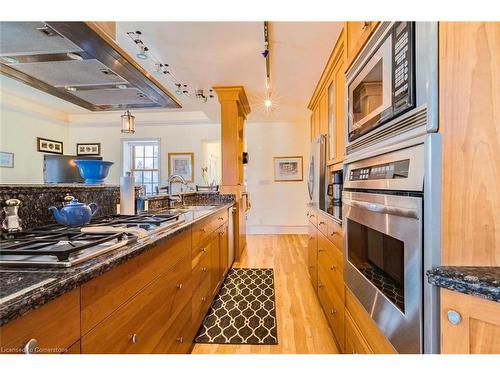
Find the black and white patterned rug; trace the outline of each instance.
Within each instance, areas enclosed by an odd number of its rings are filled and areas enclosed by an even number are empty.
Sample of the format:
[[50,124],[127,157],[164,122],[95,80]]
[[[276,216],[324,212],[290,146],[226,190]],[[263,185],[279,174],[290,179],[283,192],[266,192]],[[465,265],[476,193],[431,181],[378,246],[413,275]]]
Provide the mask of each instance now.
[[272,345],[278,343],[277,336],[275,304],[274,277],[273,269],[261,269],[237,268],[230,269],[222,287],[215,299],[205,318],[195,339],[195,343],[234,344],[261,344]]

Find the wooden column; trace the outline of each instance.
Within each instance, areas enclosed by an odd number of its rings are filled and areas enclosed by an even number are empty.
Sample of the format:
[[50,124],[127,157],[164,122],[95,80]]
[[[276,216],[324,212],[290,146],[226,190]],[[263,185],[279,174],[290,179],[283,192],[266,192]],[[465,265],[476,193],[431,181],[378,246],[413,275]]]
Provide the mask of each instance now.
[[241,255],[246,247],[246,213],[248,209],[248,194],[244,177],[243,155],[244,147],[244,121],[251,110],[243,86],[220,86],[214,88],[221,106],[221,140],[222,172],[221,193],[235,194],[237,205],[237,215],[235,215],[235,260],[239,260]]

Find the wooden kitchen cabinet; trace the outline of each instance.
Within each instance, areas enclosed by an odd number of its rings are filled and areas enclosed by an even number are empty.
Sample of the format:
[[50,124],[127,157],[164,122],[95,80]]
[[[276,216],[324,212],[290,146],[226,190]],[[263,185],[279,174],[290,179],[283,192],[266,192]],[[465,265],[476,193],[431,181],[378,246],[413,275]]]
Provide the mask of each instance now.
[[182,329],[187,323],[183,321],[190,318],[191,299],[192,295],[191,276],[191,258],[187,256],[172,266],[172,268],[142,290],[88,333],[82,337],[82,353],[170,353],[172,347],[177,347],[176,343],[192,340],[192,337],[182,337]]
[[318,273],[321,277],[324,284],[329,288],[333,289],[344,305],[344,295],[345,291],[343,277],[343,253],[325,237],[321,234],[318,234]]
[[189,255],[191,251],[191,231],[186,231],[168,240],[162,241],[154,248],[97,277],[81,286],[81,327],[82,335],[86,333],[156,278],[166,271],[181,259]]
[[33,354],[58,354],[66,352],[79,340],[80,334],[80,288],[76,288],[24,316],[10,322],[0,327],[0,345],[1,353],[10,354],[27,354],[24,350],[29,341],[32,343],[31,349]]
[[[366,311],[349,289],[347,286],[345,289],[345,306],[346,312],[355,324],[358,329],[356,334],[364,339],[364,340],[374,354],[393,354],[397,353],[393,347],[378,328],[375,322],[370,317]],[[349,335],[351,343],[347,345],[354,345],[350,332]]]
[[228,256],[229,256],[228,251],[228,224],[224,224],[218,231],[219,239],[219,250],[220,254],[219,259],[219,279],[223,280],[230,266]]
[[349,21],[344,23],[344,27],[346,42],[346,56],[347,60],[346,69],[348,68],[357,56],[362,49],[376,27],[379,22],[369,21],[363,21],[359,22]]
[[[441,353],[446,354],[500,354],[500,303],[460,293],[442,289],[441,292]],[[455,322],[452,318],[458,318]]]
[[316,228],[310,222],[309,226],[309,230],[308,253],[308,270],[311,282],[313,286],[314,290],[317,290],[318,275],[317,270],[317,246],[318,232]]
[[373,351],[368,344],[359,329],[354,322],[354,321],[347,310],[345,312],[345,337],[344,354],[374,354]]
[[345,44],[344,31],[342,31],[337,41],[327,62],[313,94],[310,100],[308,107],[312,112],[312,132],[313,138],[321,134],[327,135],[327,154],[328,164],[338,164],[342,163],[344,151],[345,125],[344,113],[345,115],[345,80],[344,76],[345,72]]

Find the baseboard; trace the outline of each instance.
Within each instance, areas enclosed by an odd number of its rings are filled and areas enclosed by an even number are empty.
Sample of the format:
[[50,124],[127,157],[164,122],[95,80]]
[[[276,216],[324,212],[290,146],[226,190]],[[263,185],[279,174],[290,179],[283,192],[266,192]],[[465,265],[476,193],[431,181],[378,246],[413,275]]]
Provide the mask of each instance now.
[[275,225],[247,225],[247,234],[308,234],[308,225],[294,225],[289,226]]

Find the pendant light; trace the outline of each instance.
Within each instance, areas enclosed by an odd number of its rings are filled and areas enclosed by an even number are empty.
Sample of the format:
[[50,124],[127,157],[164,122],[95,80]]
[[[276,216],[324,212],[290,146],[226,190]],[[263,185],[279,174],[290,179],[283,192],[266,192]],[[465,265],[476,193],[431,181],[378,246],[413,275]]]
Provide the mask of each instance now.
[[121,117],[121,131],[122,133],[133,134],[135,133],[135,116],[132,115],[128,109]]

